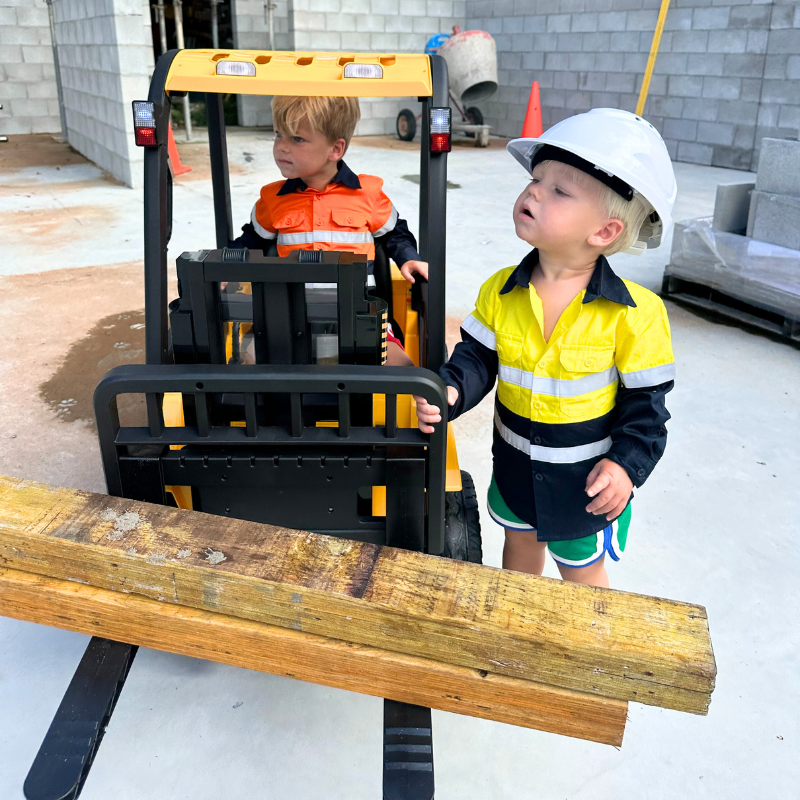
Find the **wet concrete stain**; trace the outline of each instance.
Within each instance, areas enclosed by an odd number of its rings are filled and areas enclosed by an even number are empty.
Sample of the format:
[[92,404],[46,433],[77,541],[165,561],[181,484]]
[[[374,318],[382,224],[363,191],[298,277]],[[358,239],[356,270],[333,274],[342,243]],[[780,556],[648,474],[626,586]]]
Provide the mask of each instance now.
[[[40,396],[60,421],[68,422],[80,420],[94,427],[94,415],[92,401],[94,391],[101,378],[112,368],[127,364],[145,362],[144,310],[136,310],[108,316],[100,320],[85,337],[73,343],[55,374],[39,387]],[[143,395],[120,395],[117,402],[122,425],[146,425],[145,401]]]

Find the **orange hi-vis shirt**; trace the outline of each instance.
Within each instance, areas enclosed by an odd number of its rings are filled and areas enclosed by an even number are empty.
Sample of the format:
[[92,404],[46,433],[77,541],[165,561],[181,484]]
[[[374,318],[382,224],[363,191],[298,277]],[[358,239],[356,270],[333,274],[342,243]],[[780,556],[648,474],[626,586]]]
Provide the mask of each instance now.
[[294,250],[322,250],[366,254],[368,260],[375,260],[375,239],[390,233],[397,225],[398,215],[392,203],[383,191],[383,179],[369,175],[355,175],[343,163],[336,179],[320,191],[306,186],[300,179],[274,182],[263,187],[251,215],[251,223],[255,232],[265,240],[277,240],[278,255],[285,256]]

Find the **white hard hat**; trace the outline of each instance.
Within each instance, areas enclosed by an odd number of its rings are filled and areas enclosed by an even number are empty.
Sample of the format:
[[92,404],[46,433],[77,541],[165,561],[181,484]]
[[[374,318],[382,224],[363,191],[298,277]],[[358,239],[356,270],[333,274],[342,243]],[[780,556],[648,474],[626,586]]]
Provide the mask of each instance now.
[[677,187],[671,160],[662,138],[652,125],[638,115],[620,109],[598,108],[560,121],[537,138],[519,138],[508,143],[507,150],[531,173],[531,160],[542,146],[549,145],[578,156],[599,170],[622,181],[647,201],[655,213],[650,215],[641,228],[637,241],[627,252],[642,253],[645,249],[659,247],[672,226],[672,214],[677,192]]

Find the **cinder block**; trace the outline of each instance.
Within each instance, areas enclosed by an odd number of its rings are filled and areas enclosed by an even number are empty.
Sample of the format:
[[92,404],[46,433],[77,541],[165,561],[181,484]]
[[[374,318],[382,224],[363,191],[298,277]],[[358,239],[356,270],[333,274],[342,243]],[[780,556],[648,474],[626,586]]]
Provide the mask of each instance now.
[[753,190],[746,235],[758,240],[793,249],[800,249],[800,197],[769,193]]
[[683,141],[694,141],[697,135],[698,122],[688,119],[667,119],[664,121],[663,132],[666,137]]
[[613,11],[598,14],[597,30],[613,32],[626,30],[626,13],[623,11]]
[[693,15],[692,28],[696,30],[724,30],[728,28],[730,13],[730,8],[722,7],[713,7],[709,8],[695,8]]
[[546,31],[549,33],[566,33],[570,32],[571,15],[567,14],[557,14],[555,15],[548,15],[546,23]]
[[710,122],[699,122],[697,128],[697,133],[696,140],[703,143],[714,144],[729,146],[733,144],[734,131],[734,127],[732,123]]
[[800,140],[763,138],[761,144],[756,183],[756,188],[759,192],[789,195],[800,197]]
[[708,165],[711,165],[713,158],[713,147],[708,145],[684,141],[679,141],[678,146],[678,161]]
[[729,100],[736,100],[740,99],[741,93],[741,79],[737,78],[717,77],[704,77],[703,81],[702,96],[714,99]]
[[702,92],[703,84],[703,78],[699,76],[670,76],[669,83],[669,95],[679,97],[700,97]]
[[712,226],[714,230],[742,234],[746,231],[750,206],[750,195],[755,186],[755,183],[733,183],[731,184],[720,184],[717,188]]
[[[775,22],[781,11],[780,6],[768,5],[737,6],[731,8],[728,27],[733,28],[764,29],[769,29],[771,20],[773,27],[778,27]],[[790,11],[791,7],[786,5],[785,9]]]

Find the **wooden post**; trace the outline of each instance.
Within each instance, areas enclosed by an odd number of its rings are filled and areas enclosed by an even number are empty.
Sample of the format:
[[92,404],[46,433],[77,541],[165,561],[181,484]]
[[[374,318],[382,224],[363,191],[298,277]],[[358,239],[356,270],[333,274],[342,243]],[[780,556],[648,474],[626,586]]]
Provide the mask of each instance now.
[[701,714],[706,714],[716,672],[704,608],[696,605],[562,582],[406,551],[7,478],[0,478],[0,565],[16,569],[262,623],[611,698],[636,701]]

